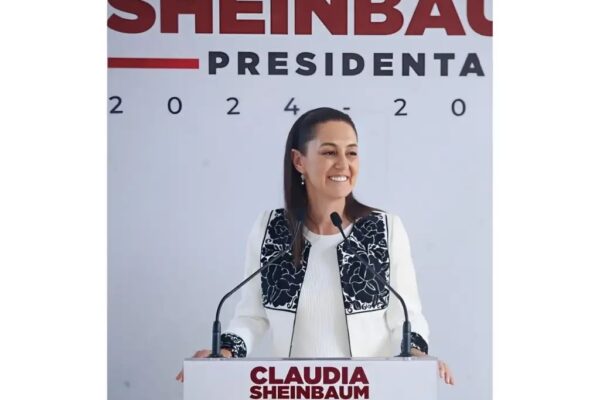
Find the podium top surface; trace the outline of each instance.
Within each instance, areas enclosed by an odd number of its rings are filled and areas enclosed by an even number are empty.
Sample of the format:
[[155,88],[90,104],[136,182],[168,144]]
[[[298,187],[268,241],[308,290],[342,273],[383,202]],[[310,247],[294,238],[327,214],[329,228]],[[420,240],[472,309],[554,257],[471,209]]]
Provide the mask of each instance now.
[[322,357],[310,358],[284,358],[264,357],[224,358],[186,358],[185,361],[198,362],[230,361],[243,362],[254,362],[291,361],[315,361],[319,362],[344,361],[358,361],[362,362],[375,361],[407,361],[412,362],[417,361],[434,361],[438,359],[430,356],[422,356],[420,357],[346,357],[326,358]]

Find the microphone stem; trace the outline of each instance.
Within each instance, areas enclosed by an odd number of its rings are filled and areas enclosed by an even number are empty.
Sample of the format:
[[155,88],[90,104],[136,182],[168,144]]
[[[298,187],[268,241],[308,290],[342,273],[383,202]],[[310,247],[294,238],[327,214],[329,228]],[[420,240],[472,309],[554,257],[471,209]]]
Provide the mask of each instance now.
[[[380,283],[381,283],[393,293],[397,299],[401,302],[404,314],[404,321],[402,329],[402,343],[400,357],[411,357],[410,350],[411,344],[410,340],[411,336],[411,327],[408,315],[407,307],[402,296],[396,292],[386,280],[378,274],[374,267],[368,263],[363,263]],[[331,218],[332,222],[338,229],[341,233],[346,243],[348,239],[343,229],[341,219],[337,213],[332,213]]]
[[410,340],[411,332],[411,326],[408,317],[407,308],[404,300],[391,286],[385,279],[378,274],[374,267],[367,263],[366,262],[366,267],[372,272],[376,279],[390,290],[400,301],[402,305],[405,320],[404,321],[402,331],[402,337],[403,337],[400,357],[411,357],[410,350],[411,344]]
[[221,309],[225,301],[233,294],[258,274],[278,261],[288,252],[282,252],[277,256],[269,262],[265,264],[246,278],[239,284],[225,295],[221,300],[218,305],[215,317],[215,321],[213,323],[212,354],[209,356],[212,358],[221,358],[220,351],[220,341],[221,332],[220,315]]
[[282,259],[292,247],[302,224],[300,220],[293,235],[291,244],[286,250],[281,252],[270,261],[266,263],[246,278],[239,284],[227,293],[219,302],[215,316],[215,321],[213,322],[212,339],[212,352],[209,357],[212,358],[221,358],[220,350],[221,346],[221,333],[220,314],[222,306],[227,299],[249,281],[264,270]]

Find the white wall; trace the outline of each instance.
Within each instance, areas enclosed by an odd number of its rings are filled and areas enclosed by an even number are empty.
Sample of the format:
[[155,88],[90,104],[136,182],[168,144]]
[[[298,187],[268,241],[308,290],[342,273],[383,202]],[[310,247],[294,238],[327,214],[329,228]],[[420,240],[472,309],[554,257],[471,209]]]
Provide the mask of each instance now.
[[[282,205],[282,166],[284,143],[290,127],[297,116],[283,110],[292,96],[302,112],[318,106],[346,107],[357,125],[361,150],[361,174],[356,192],[358,199],[401,216],[409,233],[425,313],[432,329],[430,352],[451,364],[458,383],[454,388],[440,386],[440,400],[471,400],[491,398],[491,144],[491,38],[472,33],[466,22],[464,1],[455,1],[468,35],[450,36],[435,28],[422,36],[408,37],[401,32],[388,36],[332,36],[314,19],[314,35],[194,35],[192,17],[181,16],[179,34],[160,34],[158,24],[144,34],[125,34],[108,30],[108,57],[200,57],[200,70],[109,69],[108,96],[121,96],[123,114],[108,114],[109,241],[108,272],[109,400],[180,399],[183,388],[174,379],[184,359],[200,348],[209,348],[213,312],[221,296],[241,279],[245,238],[259,211]],[[289,76],[268,76],[263,65],[259,76],[237,76],[234,63],[237,50],[259,52],[264,63],[268,51],[288,51]],[[315,75],[307,77],[294,74],[296,53],[310,50],[322,61],[324,52],[334,52],[334,76],[325,76],[322,62]],[[400,53],[426,53],[426,76],[401,76]],[[362,75],[344,77],[339,74],[339,58],[342,51],[360,53],[367,62]],[[394,77],[372,75],[371,57],[374,52],[394,52]],[[208,51],[229,52],[232,65],[216,75],[208,75],[206,65]],[[477,53],[486,76],[458,76],[466,53]],[[447,77],[440,76],[438,62],[431,56],[436,52],[456,53]],[[462,117],[452,115],[450,105],[456,97],[464,100],[468,109]],[[183,110],[174,116],[167,109],[167,100],[175,95],[182,100]],[[406,98],[408,116],[395,116],[395,98]],[[225,115],[232,104],[225,99],[238,97],[240,115]],[[416,2],[404,0],[398,7],[409,17]],[[235,296],[221,313],[225,322],[232,314]],[[491,20],[491,1],[485,1],[486,14]],[[109,111],[116,101],[108,101]]]

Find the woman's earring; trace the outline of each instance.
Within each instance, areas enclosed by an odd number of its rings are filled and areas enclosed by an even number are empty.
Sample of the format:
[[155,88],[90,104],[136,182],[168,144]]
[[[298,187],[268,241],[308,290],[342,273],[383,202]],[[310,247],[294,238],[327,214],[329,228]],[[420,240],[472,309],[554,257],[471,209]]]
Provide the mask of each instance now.
[[304,187],[305,183],[305,179],[303,174],[301,174],[301,185],[303,185]]

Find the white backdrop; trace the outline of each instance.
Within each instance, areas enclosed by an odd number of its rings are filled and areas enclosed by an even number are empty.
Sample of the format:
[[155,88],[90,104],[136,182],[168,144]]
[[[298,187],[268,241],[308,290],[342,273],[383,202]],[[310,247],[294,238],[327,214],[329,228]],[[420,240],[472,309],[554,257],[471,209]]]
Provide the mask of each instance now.
[[[410,238],[425,315],[431,324],[430,353],[447,361],[455,372],[456,387],[440,386],[440,399],[476,400],[491,398],[491,171],[491,106],[492,38],[473,31],[468,22],[465,1],[453,1],[466,35],[450,35],[442,28],[428,28],[422,36],[405,34],[418,1],[405,0],[395,7],[405,16],[402,28],[395,34],[363,36],[353,34],[353,1],[348,2],[348,35],[332,35],[318,17],[312,16],[313,35],[294,35],[294,7],[289,9],[289,34],[219,34],[219,2],[213,2],[213,33],[196,33],[193,15],[180,15],[178,33],[161,32],[160,1],[109,1],[108,15],[137,20],[122,4],[151,5],[157,18],[147,31],[129,34],[108,28],[108,57],[190,58],[199,60],[199,69],[113,68],[108,69],[108,244],[108,391],[110,400],[181,399],[183,387],[174,380],[184,357],[210,345],[211,324],[219,298],[242,278],[243,250],[252,223],[260,211],[282,206],[282,164],[285,139],[292,123],[301,113],[318,106],[345,107],[357,125],[361,155],[361,168],[356,195],[361,201],[402,216]],[[342,53],[357,53],[366,60],[363,72],[354,76],[342,76]],[[238,75],[237,54],[241,51],[257,53],[259,75]],[[268,52],[287,52],[287,75],[268,75]],[[424,76],[402,74],[403,52],[416,59],[421,52],[425,60]],[[297,74],[296,56],[303,52],[313,52],[316,71],[310,77]],[[391,76],[374,76],[373,53],[391,53]],[[209,75],[209,52],[225,52],[230,64]],[[475,54],[484,74],[459,75],[468,53]],[[266,32],[270,32],[269,1],[264,1],[262,14],[239,14],[238,19],[266,20]],[[446,76],[442,75],[435,53],[453,53]],[[238,296],[225,305],[221,318],[226,325]],[[333,75],[326,75],[325,53],[332,53]],[[485,17],[492,20],[491,1],[484,1]],[[291,98],[300,111],[284,111]],[[440,11],[445,11],[449,2],[440,0]],[[263,345],[259,352],[264,355],[269,346]],[[163,8],[175,2],[162,0]],[[395,115],[404,103],[403,115]]]

